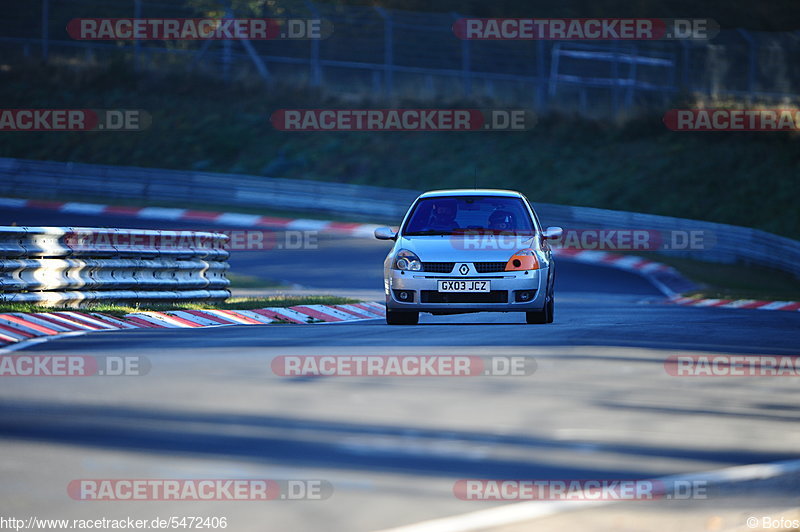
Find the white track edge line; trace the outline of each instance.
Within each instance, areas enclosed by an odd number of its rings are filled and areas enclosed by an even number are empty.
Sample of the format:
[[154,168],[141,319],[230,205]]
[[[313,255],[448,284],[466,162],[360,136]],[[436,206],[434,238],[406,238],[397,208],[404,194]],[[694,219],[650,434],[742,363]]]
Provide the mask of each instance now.
[[[448,517],[419,522],[419,523],[381,530],[380,532],[470,532],[535,519],[589,506],[597,507],[624,501],[526,501]],[[737,466],[704,472],[665,476],[650,480],[657,482],[665,482],[704,480],[710,483],[718,483],[771,478],[800,471],[800,459],[777,462]]]

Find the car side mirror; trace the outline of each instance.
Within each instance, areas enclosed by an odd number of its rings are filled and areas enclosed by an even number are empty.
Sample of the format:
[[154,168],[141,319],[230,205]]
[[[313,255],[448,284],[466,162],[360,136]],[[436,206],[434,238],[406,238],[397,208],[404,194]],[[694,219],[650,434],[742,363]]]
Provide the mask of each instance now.
[[398,234],[389,227],[383,226],[385,227],[379,227],[374,230],[374,235],[376,239],[383,240],[395,240]]
[[561,227],[551,226],[546,229],[542,234],[543,239],[550,240],[556,240],[562,237],[563,233],[563,229]]

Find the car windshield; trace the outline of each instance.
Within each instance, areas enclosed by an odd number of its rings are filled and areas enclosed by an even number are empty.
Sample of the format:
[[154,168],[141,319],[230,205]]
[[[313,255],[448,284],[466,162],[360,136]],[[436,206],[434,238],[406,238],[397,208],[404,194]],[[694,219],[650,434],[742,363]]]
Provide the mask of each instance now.
[[534,231],[532,222],[524,202],[519,197],[487,196],[450,196],[423,198],[417,203],[403,230],[403,236],[451,235],[477,233],[482,234],[500,234],[531,235]]

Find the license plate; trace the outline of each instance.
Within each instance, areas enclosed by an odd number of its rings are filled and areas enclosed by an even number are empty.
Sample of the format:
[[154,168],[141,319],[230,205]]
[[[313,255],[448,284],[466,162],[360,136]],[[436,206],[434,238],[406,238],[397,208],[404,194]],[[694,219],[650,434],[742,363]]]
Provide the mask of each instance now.
[[490,281],[486,280],[456,280],[452,281],[446,280],[438,281],[438,292],[490,292]]

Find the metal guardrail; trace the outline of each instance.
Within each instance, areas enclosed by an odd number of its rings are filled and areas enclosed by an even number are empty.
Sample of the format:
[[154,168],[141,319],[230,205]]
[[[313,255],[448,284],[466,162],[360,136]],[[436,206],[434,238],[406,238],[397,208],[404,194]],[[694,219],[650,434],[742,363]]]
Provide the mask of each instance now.
[[800,242],[757,229],[703,221],[656,215],[583,207],[536,203],[536,208],[543,224],[578,229],[593,229],[641,230],[658,231],[664,234],[677,233],[688,234],[694,231],[702,237],[702,243],[697,248],[673,249],[661,249],[658,253],[685,257],[706,262],[729,264],[751,264],[786,272],[800,278]]
[[0,227],[0,302],[32,302],[50,305],[78,306],[91,302],[197,301],[225,300],[230,294],[226,276],[228,252],[223,246],[229,237],[217,233],[95,228],[49,227]]
[[[335,213],[351,218],[378,218],[388,221],[400,219],[419,192],[414,190],[230,174],[221,174],[10,159],[0,158],[0,195],[45,199],[100,196],[110,199],[136,200],[141,203],[160,201],[186,202],[189,197],[193,202],[234,207],[272,208]],[[705,237],[704,246],[698,249],[673,249],[662,252],[708,262],[753,264],[788,272],[800,278],[800,242],[760,230],[723,224],[655,215],[535,202],[537,211],[544,225],[558,225],[568,229],[630,229],[672,232],[701,231]]]
[[222,205],[321,211],[333,213],[360,213],[365,217],[385,216],[389,219],[400,217],[416,196],[416,192],[408,190],[245,175],[67,163],[0,158],[0,193],[23,196],[52,197],[75,196],[143,201],[186,201],[188,197],[196,204]]

